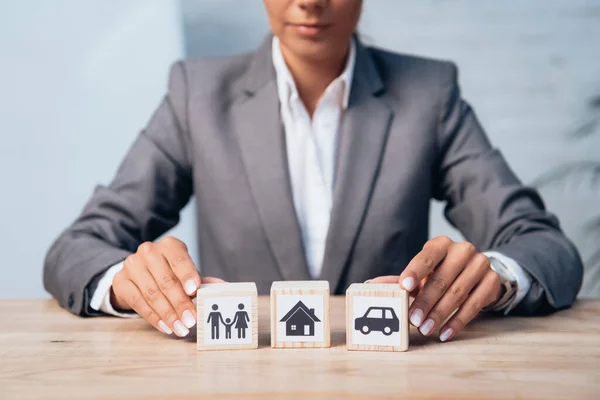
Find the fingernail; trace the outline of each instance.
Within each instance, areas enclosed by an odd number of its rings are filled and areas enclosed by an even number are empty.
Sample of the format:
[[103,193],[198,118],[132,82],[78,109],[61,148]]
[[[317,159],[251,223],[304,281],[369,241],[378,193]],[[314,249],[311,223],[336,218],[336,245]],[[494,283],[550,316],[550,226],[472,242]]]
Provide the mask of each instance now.
[[185,292],[189,295],[193,295],[196,292],[197,288],[196,284],[193,280],[189,280],[185,282],[184,287]]
[[423,320],[423,312],[419,309],[417,309],[411,314],[410,319],[411,323],[418,328],[421,324]]
[[445,330],[440,334],[440,339],[443,343],[444,342],[451,338],[454,332],[453,331],[451,328],[449,328]]
[[193,315],[191,311],[187,310],[185,310],[182,315],[183,322],[184,324],[187,328],[191,328],[196,324],[196,320]]
[[406,277],[402,282],[403,287],[408,291],[412,291],[415,285],[415,281],[414,278],[410,277]]
[[363,282],[366,284],[367,284],[371,282],[371,279],[369,279]]
[[422,327],[420,328],[420,332],[424,335],[429,335],[433,329],[434,327],[434,321],[430,319],[427,319],[424,323]]
[[181,322],[182,321],[177,320],[173,325],[175,331],[178,336],[183,337],[188,335],[189,331]]
[[174,332],[163,322],[165,321],[160,320],[158,323],[158,325],[160,329],[164,333],[168,335],[172,334]]

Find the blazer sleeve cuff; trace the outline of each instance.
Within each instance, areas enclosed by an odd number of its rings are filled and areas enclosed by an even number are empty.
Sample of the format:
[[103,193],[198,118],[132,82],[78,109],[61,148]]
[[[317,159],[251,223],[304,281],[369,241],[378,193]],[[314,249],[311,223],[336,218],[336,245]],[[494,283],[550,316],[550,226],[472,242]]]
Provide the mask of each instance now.
[[571,306],[575,300],[581,284],[583,272],[583,266],[576,248],[559,231],[547,230],[534,231],[521,233],[516,239],[490,250],[495,251],[516,261],[528,274],[531,278],[531,288],[524,298],[514,309],[512,313],[523,315],[544,315]]
[[68,284],[65,285],[63,290],[59,290],[56,296],[60,305],[74,314],[84,317],[89,317],[99,315],[103,313],[95,311],[89,304],[97,286],[95,283],[99,281],[108,268],[121,262],[132,253],[125,250],[117,249],[108,246],[102,245],[86,258],[71,266],[73,277]]

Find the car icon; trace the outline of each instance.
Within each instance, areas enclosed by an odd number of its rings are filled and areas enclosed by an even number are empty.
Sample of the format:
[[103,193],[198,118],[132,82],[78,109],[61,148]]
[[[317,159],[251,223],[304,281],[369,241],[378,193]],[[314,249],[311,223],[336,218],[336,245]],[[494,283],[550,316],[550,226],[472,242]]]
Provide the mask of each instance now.
[[367,335],[372,331],[378,331],[387,336],[391,335],[394,332],[399,332],[399,320],[393,308],[389,307],[369,307],[363,316],[355,318],[355,330],[359,331],[365,335]]

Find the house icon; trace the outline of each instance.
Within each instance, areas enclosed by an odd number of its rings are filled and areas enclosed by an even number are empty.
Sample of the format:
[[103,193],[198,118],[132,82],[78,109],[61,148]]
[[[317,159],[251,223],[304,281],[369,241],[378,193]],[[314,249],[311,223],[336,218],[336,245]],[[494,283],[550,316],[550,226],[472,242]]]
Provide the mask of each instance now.
[[314,308],[309,309],[302,301],[299,301],[279,322],[286,322],[286,336],[314,336],[314,326],[315,322],[321,322],[319,318],[316,317]]

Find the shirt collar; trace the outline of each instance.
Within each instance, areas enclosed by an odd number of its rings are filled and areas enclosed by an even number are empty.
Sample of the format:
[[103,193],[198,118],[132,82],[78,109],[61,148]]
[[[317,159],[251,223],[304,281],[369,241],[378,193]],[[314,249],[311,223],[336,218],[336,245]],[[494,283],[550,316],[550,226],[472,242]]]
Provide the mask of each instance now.
[[[298,96],[297,88],[294,80],[281,52],[279,39],[273,35],[272,46],[272,57],[277,79],[277,83],[279,99],[282,104],[287,105],[292,98]],[[343,72],[330,84],[326,90],[329,90],[341,84],[343,85],[342,108],[346,109],[348,105],[354,71],[356,60],[356,44],[352,38],[350,44],[349,55]]]

